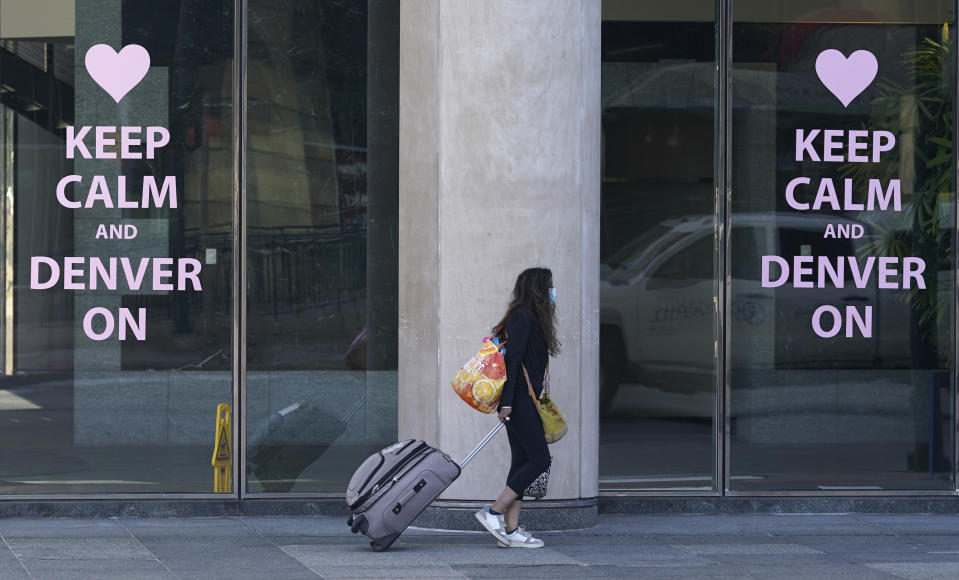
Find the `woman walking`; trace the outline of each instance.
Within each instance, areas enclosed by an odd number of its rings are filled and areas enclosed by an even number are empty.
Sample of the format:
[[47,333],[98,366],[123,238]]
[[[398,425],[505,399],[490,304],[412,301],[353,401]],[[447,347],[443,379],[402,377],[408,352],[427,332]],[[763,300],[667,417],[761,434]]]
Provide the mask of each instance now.
[[561,346],[556,337],[555,308],[556,295],[551,270],[544,268],[531,268],[522,272],[516,280],[511,301],[502,320],[493,330],[494,335],[507,342],[505,357],[507,376],[499,406],[499,418],[504,421],[508,416],[507,431],[511,454],[511,463],[504,490],[492,504],[477,511],[475,517],[498,541],[500,547],[540,548],[544,545],[543,541],[534,537],[518,525],[523,493],[532,482],[551,465],[542,422],[530,393],[527,380],[537,398],[541,395],[545,380],[548,384],[548,357],[558,355]]

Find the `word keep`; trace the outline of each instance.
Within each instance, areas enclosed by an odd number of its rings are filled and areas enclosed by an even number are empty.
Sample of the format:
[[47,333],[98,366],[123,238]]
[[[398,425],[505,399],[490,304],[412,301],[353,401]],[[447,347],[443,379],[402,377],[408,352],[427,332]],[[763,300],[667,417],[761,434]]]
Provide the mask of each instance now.
[[[860,163],[879,162],[881,153],[890,151],[894,148],[896,141],[894,134],[888,131],[846,130],[829,130],[813,129],[807,133],[802,129],[796,129],[796,161],[803,161],[807,155],[811,161],[840,162],[846,161]],[[871,148],[871,155],[865,155],[859,152],[869,153]],[[822,139],[817,139],[822,133]]]
[[[121,126],[118,134],[116,126],[83,126],[78,130],[72,126],[68,126],[66,138],[66,157],[73,160],[78,153],[83,159],[117,159],[117,153],[109,148],[119,145],[121,159],[142,159],[144,154],[131,148],[145,144],[146,158],[153,159],[156,151],[170,142],[170,133],[165,127],[145,127],[145,142],[138,138],[144,128],[133,126]],[[92,156],[84,140],[92,130],[95,138]]]

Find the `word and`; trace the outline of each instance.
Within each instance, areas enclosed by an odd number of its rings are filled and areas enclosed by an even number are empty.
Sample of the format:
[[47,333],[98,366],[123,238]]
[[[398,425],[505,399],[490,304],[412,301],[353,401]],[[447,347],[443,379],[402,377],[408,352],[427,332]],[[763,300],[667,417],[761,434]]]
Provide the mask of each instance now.
[[108,231],[106,224],[100,224],[95,235],[95,239],[134,239],[137,235],[138,231],[135,225],[131,224],[111,224]]

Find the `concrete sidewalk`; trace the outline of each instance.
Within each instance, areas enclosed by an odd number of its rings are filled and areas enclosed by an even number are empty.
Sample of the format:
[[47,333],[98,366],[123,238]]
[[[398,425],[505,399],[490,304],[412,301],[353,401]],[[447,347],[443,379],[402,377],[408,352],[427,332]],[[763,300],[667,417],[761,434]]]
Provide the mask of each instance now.
[[373,553],[363,537],[350,534],[342,517],[306,517],[37,519],[0,519],[0,578],[119,578],[126,579],[169,578],[253,579],[346,578],[831,578],[849,580],[862,578],[959,579],[959,517],[935,515],[847,515],[688,515],[600,516],[598,525],[585,531],[540,533],[547,546],[539,550],[499,549],[485,532],[455,532],[411,529],[386,553]]

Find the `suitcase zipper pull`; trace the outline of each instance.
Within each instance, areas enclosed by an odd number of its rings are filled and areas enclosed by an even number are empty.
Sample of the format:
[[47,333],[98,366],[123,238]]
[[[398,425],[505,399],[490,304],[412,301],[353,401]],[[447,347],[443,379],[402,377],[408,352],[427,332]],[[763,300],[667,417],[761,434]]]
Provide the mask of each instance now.
[[[380,489],[381,485],[377,483],[371,490],[370,495],[371,495],[375,493]],[[396,476],[391,479],[392,484],[393,482],[394,484],[398,482],[398,477]]]

